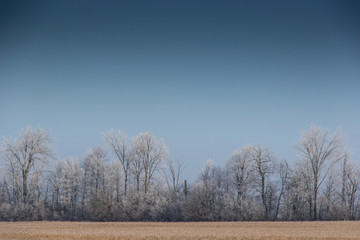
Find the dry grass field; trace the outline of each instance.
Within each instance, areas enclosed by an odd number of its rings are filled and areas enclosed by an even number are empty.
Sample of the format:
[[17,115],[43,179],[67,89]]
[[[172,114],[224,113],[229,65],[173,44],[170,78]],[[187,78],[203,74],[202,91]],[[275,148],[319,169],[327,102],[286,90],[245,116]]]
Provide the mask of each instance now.
[[236,239],[246,239],[250,240],[261,239],[296,239],[300,240],[311,239],[360,239],[360,222],[349,222],[345,221],[343,222],[230,222],[210,223],[206,222],[196,223],[126,223],[104,223],[82,222],[0,222],[0,239],[107,239],[195,239],[204,240],[221,239],[225,240]]

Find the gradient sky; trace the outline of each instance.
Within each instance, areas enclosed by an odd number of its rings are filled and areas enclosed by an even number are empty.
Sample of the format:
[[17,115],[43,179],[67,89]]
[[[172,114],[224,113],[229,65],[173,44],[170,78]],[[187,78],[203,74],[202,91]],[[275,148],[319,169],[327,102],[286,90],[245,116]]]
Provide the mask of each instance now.
[[292,163],[296,158],[295,145],[300,138],[300,132],[313,124],[332,130],[341,127],[356,160],[360,159],[360,1],[209,1],[136,1],[73,1],[6,1],[0,0],[0,136],[14,138],[20,130],[30,125],[52,131],[59,159],[70,156],[82,157],[91,146],[104,145],[100,132],[110,129],[121,130],[131,136],[150,130],[155,136],[163,138],[169,147],[171,157],[183,159],[186,163],[184,177],[195,181],[204,160],[214,159],[216,164],[224,165],[233,151],[245,144],[261,144],[273,151],[278,159],[286,158]]

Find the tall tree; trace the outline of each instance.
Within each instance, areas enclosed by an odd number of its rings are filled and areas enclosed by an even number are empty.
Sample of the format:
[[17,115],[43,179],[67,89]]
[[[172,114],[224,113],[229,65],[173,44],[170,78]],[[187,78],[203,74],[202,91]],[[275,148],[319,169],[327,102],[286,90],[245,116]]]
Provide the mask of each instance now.
[[284,161],[281,161],[277,169],[278,174],[279,178],[278,187],[279,189],[277,202],[275,212],[275,219],[278,219],[279,211],[280,211],[281,203],[283,197],[288,189],[289,185],[290,172],[290,168],[288,163],[286,160],[282,160]]
[[273,172],[273,167],[274,158],[272,153],[268,149],[263,147],[259,145],[252,146],[252,163],[254,171],[254,179],[255,189],[260,193],[261,197],[262,204],[264,209],[263,214],[264,212],[264,220],[268,220],[271,208],[272,196],[271,197],[272,192],[270,180],[270,176]]
[[300,156],[300,161],[303,161],[303,164],[309,167],[309,174],[307,177],[311,183],[311,190],[312,190],[310,202],[311,210],[311,215],[314,220],[318,220],[318,210],[317,208],[319,192],[320,187],[326,178],[332,166],[344,156],[343,145],[344,140],[339,131],[335,132],[334,134],[330,134],[329,131],[316,126],[311,126],[309,130],[302,133],[302,138],[296,147]]
[[[51,145],[52,141],[50,134],[43,129],[28,127],[26,129],[21,131],[18,138],[12,144],[8,139],[4,138],[3,142],[4,146],[3,151],[4,157],[7,162],[8,167],[10,168],[8,172],[15,174],[20,173],[20,183],[18,187],[21,192],[19,194],[22,201],[25,205],[28,201],[29,187],[29,177],[34,174],[41,174],[43,167],[49,159],[54,157],[54,152]],[[13,178],[17,178],[17,176],[13,176]]]
[[360,171],[359,167],[355,163],[348,159],[346,154],[340,166],[341,176],[341,190],[340,194],[341,198],[341,206],[345,211],[346,219],[354,220],[356,216],[356,208],[355,204],[357,199],[356,193],[358,192],[360,185]]
[[178,159],[175,160],[175,166],[171,159],[167,159],[166,162],[166,166],[163,170],[163,173],[169,190],[171,197],[172,201],[176,202],[177,201],[177,197],[179,190],[179,184],[180,176],[184,168],[184,162]]
[[215,195],[215,190],[216,186],[215,181],[216,172],[217,170],[213,160],[207,160],[203,165],[199,176],[199,180],[191,189],[189,199],[186,204],[186,218],[191,221],[212,221],[214,213]]
[[80,189],[83,175],[78,159],[69,157],[71,158],[66,158],[63,164],[59,186],[61,194],[61,201],[65,208],[66,218],[70,220],[75,220],[77,208],[78,208],[78,201],[80,193]]
[[105,175],[107,156],[106,152],[103,148],[99,147],[92,147],[88,152],[84,160],[83,165],[85,176],[85,180],[91,197],[96,197],[100,194],[104,194],[105,190]]
[[128,184],[129,172],[133,158],[132,152],[131,150],[131,146],[126,135],[122,132],[120,131],[116,132],[113,130],[111,130],[103,134],[103,136],[105,141],[110,147],[112,151],[120,162],[121,163],[124,174],[124,192],[125,198],[127,194]]
[[[240,215],[243,215],[242,212],[242,202],[244,201],[244,197],[247,189],[250,185],[252,181],[253,177],[252,161],[252,157],[253,151],[252,146],[247,145],[238,150],[234,151],[226,165],[229,176],[230,182],[236,190],[236,198],[237,206]],[[240,216],[241,220],[244,216]]]
[[150,184],[153,176],[156,171],[159,170],[159,167],[162,162],[167,159],[168,155],[168,150],[166,145],[162,139],[158,139],[150,132],[144,132],[146,133],[141,133],[135,138],[134,143],[136,158],[141,162],[144,173],[144,192],[147,193]]
[[106,176],[108,175],[107,168],[107,163],[108,159],[107,156],[107,152],[101,147],[92,147],[88,152],[84,159],[83,164],[84,177],[83,184],[83,193],[84,205],[87,212],[92,220],[103,221],[107,217],[108,213],[108,205],[106,187]]

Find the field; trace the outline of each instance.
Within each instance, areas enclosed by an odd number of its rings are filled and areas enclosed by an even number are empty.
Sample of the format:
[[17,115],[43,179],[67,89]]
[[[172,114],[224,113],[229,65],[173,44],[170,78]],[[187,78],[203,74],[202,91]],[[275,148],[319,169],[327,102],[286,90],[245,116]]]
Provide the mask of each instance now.
[[106,239],[195,239],[203,240],[208,239],[222,239],[226,240],[235,239],[253,240],[258,239],[296,239],[300,240],[311,239],[360,239],[360,222],[349,222],[345,221],[343,222],[232,222],[210,223],[206,222],[196,223],[126,223],[104,223],[82,222],[0,222],[0,239]]

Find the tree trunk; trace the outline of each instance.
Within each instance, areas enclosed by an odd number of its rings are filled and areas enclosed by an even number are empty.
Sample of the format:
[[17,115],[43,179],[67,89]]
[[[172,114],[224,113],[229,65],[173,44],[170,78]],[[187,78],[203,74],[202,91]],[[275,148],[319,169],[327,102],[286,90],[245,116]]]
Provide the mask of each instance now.
[[127,188],[128,176],[127,171],[124,172],[125,174],[124,189],[124,195],[126,199],[127,193]]
[[268,220],[268,209],[266,200],[265,185],[265,177],[262,173],[261,176],[262,174],[261,178],[262,190],[261,188],[262,192],[261,194],[262,196],[262,200],[264,208],[264,216],[265,220]]
[[23,177],[22,175],[23,179],[23,203],[26,204],[27,202],[27,197],[28,193],[27,186],[28,174],[26,170],[23,170],[22,173]]
[[140,176],[136,176],[137,186],[137,193],[139,193],[140,189]]
[[317,211],[317,203],[318,193],[317,182],[317,178],[315,179],[314,194],[314,198],[313,213],[313,220],[318,220]]

